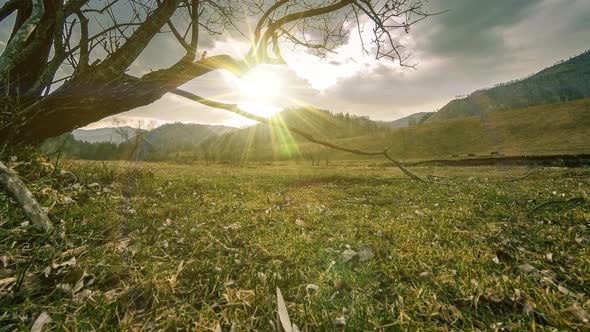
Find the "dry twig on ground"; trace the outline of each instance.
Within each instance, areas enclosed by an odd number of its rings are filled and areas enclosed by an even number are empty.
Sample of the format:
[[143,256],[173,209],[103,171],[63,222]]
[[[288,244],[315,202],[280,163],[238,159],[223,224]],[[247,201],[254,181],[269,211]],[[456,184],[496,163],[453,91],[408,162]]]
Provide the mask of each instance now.
[[23,210],[27,218],[36,226],[46,231],[50,231],[54,228],[49,218],[43,209],[23,182],[4,164],[0,161],[0,183],[10,195],[12,195]]

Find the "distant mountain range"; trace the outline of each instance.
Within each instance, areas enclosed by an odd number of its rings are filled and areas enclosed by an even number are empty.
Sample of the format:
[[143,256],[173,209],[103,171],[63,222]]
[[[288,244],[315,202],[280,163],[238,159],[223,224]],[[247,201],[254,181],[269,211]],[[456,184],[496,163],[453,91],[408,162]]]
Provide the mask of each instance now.
[[121,143],[125,141],[125,136],[130,137],[134,136],[135,130],[134,128],[127,126],[123,127],[116,127],[118,128],[111,127],[95,129],[77,129],[72,132],[72,136],[79,141],[93,143],[107,142],[111,142],[117,144]]
[[580,55],[573,57],[566,61],[562,61],[531,76],[524,79],[497,85],[493,88],[476,91],[464,98],[453,100],[424,121],[427,123],[457,118],[479,115],[492,111],[505,111],[527,107],[551,104],[586,98],[590,97],[590,50]]
[[227,126],[198,124],[173,123],[163,125],[152,130],[147,133],[144,138],[147,141],[156,146],[187,146],[201,143],[204,140],[219,136],[237,130],[236,128]]
[[148,157],[153,160],[165,160],[178,153],[194,152],[200,149],[204,143],[209,143],[218,141],[224,135],[238,130],[232,127],[217,125],[173,123],[164,125],[147,132],[143,138],[149,155]]
[[396,120],[390,121],[377,121],[381,126],[387,128],[400,128],[412,126],[418,124],[422,122],[432,115],[436,112],[418,112],[420,113],[415,113],[405,117]]
[[[219,136],[237,129],[232,127],[217,125],[190,124],[178,123],[166,124],[151,130],[146,134],[146,138],[156,144],[160,144],[161,141],[166,141],[172,144],[178,145],[199,143],[204,138],[214,135]],[[77,129],[72,132],[72,136],[79,141],[91,143],[112,142],[110,143],[119,144],[126,141],[125,137],[132,138],[137,134],[137,129],[129,126],[123,127],[109,127],[94,129]]]
[[[338,130],[327,124],[313,130],[309,127],[303,127],[314,135],[346,147],[372,151],[387,147],[391,154],[402,160],[425,160],[435,158],[465,158],[471,155],[479,156],[502,155],[545,155],[590,153],[590,98],[572,101],[524,108],[507,111],[493,111],[474,116],[459,117],[449,120],[429,122],[402,128],[380,128],[363,131],[364,126],[352,125],[357,131],[357,136],[346,136],[338,135]],[[263,134],[245,129],[223,136],[220,141],[222,151],[219,155],[222,160],[241,158],[245,160],[279,160],[293,158],[315,158],[335,160],[364,158],[363,157],[323,147],[282,130],[261,128]]]

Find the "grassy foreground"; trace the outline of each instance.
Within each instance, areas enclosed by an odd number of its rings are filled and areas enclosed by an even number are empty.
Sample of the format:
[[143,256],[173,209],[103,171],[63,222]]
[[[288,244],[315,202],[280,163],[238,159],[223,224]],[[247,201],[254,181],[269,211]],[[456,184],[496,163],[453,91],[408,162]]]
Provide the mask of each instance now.
[[70,170],[52,175],[50,164],[11,164],[29,183],[57,226],[55,234],[47,236],[26,225],[23,215],[9,198],[0,192],[0,330],[27,330],[43,311],[53,319],[45,326],[57,330],[198,330],[273,331],[278,323],[276,287],[281,290],[291,322],[304,331],[347,330],[553,330],[590,328],[590,254],[587,247],[590,240],[590,169],[542,169],[517,182],[507,180],[528,173],[525,168],[415,168],[416,173],[444,176],[425,184],[406,179],[397,169],[358,165],[321,167],[286,165],[244,167],[109,163],[71,163],[64,168]]

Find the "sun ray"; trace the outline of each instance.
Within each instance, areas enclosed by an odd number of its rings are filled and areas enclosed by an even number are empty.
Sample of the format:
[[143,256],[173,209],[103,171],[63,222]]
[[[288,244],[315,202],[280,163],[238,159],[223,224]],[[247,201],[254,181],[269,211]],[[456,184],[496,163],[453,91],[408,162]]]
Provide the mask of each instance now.
[[[284,152],[286,153],[289,158],[292,156],[291,146],[293,146],[295,151],[299,157],[301,155],[300,150],[297,142],[293,136],[291,132],[283,127],[279,127],[279,138],[282,144],[285,148]],[[284,126],[286,126],[286,124],[280,114],[279,114],[271,119]]]

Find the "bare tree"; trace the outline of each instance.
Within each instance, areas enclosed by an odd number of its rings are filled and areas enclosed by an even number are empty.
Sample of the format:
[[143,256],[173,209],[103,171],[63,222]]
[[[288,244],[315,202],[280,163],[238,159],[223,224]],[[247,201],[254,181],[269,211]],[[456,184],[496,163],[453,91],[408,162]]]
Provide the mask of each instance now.
[[[0,93],[4,107],[0,124],[0,141],[10,143],[37,143],[49,137],[56,136],[112,115],[154,102],[188,81],[215,70],[225,70],[239,76],[259,64],[283,64],[281,49],[287,44],[310,49],[320,56],[333,50],[347,38],[346,22],[354,22],[360,27],[367,23],[372,25],[373,39],[363,45],[364,52],[372,52],[378,58],[391,58],[403,63],[407,56],[400,53],[401,48],[394,38],[393,31],[398,28],[409,31],[411,25],[430,15],[423,10],[423,0],[341,0],[337,1],[291,0],[270,1],[256,0],[135,0],[131,1],[45,0],[9,0],[0,9],[0,23],[16,13],[12,33],[0,58]],[[154,71],[139,77],[134,77],[125,73],[157,34],[170,33],[185,50],[185,55],[170,67]],[[249,39],[252,45],[247,55],[239,59],[226,54],[208,55],[200,45],[203,39],[221,37],[229,31],[240,33]],[[120,14],[124,9],[131,14],[125,20]],[[19,99],[18,107],[7,101]],[[254,29],[248,29],[249,23],[254,23]]]
[[[408,55],[396,41],[394,30],[409,32],[412,25],[431,15],[424,10],[424,0],[198,0],[6,0],[0,8],[0,24],[12,23],[12,32],[0,57],[0,145],[12,147],[24,144],[37,144],[50,137],[57,136],[101,119],[152,103],[167,93],[177,94],[201,104],[230,111],[272,126],[283,127],[313,142],[328,147],[362,155],[383,155],[411,177],[419,179],[385,151],[365,151],[344,147],[318,139],[286,124],[279,124],[243,111],[236,106],[206,99],[179,89],[184,83],[213,71],[225,70],[239,77],[259,64],[285,64],[281,49],[288,45],[306,49],[321,57],[334,50],[346,40],[350,31],[346,29],[351,23],[358,27],[363,52],[404,64]],[[185,51],[183,56],[169,67],[153,71],[140,77],[130,75],[128,71],[149,44],[161,33],[170,33]],[[239,59],[226,54],[208,55],[203,44],[212,39],[225,37],[228,32],[240,34],[249,40],[251,47],[245,56]],[[372,39],[366,42],[360,32],[365,25],[371,25]],[[8,186],[8,192],[17,193],[16,189]]]
[[199,144],[199,149],[201,153],[206,165],[216,162],[218,156],[219,148],[219,143],[217,137],[212,137],[205,140]]
[[128,121],[118,118],[113,118],[111,121],[111,126],[114,127],[118,136],[123,139],[123,143],[126,147],[125,151],[126,159],[134,161],[139,161],[140,159],[142,149],[144,149],[150,144],[146,139],[146,135],[157,126],[155,121],[147,121],[139,119],[135,121]]

